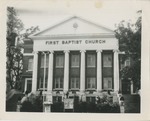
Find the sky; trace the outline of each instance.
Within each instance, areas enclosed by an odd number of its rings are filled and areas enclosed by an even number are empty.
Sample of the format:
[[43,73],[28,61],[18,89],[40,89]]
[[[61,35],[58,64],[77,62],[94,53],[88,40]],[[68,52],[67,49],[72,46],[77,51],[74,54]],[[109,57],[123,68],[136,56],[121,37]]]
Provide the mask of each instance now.
[[137,17],[136,11],[140,10],[141,9],[141,5],[139,1],[135,0],[123,0],[117,1],[119,0],[85,0],[51,0],[35,1],[34,3],[34,0],[32,2],[27,0],[22,4],[21,2],[17,2],[14,6],[17,11],[18,15],[18,16],[22,21],[24,23],[24,27],[26,28],[30,28],[32,26],[39,26],[40,30],[42,30],[55,24],[58,23],[64,19],[69,18],[69,17],[74,15],[79,16],[85,19],[104,26],[109,28],[113,30],[115,29],[115,24],[117,24],[121,21],[124,20],[130,20],[134,23]]

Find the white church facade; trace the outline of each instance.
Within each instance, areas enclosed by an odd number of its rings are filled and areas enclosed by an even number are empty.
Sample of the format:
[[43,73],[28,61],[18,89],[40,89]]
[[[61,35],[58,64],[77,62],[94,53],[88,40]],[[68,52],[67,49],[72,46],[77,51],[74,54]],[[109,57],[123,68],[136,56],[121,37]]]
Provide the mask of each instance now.
[[84,94],[87,96],[92,96],[99,95],[102,91],[106,91],[110,90],[112,92],[117,93],[120,87],[119,74],[119,46],[118,41],[115,37],[115,32],[105,27],[91,22],[86,20],[79,17],[73,16],[43,31],[37,33],[29,37],[31,38],[24,41],[24,58],[23,81],[23,87],[24,91],[28,90],[32,92],[36,92],[40,90],[50,93],[53,96],[59,95],[60,96],[67,93],[67,91],[70,96],[74,94],[79,95]]

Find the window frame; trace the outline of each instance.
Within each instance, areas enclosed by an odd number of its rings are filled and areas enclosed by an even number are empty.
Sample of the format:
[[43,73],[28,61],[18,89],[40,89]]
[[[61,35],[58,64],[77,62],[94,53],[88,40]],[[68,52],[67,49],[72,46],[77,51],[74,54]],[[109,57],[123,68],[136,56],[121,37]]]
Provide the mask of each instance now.
[[[70,67],[73,68],[79,68],[80,66],[80,54],[76,53],[71,53],[70,58]],[[72,65],[73,61],[72,63],[72,57],[75,55],[79,56],[78,57],[78,61],[79,59],[78,64],[79,65]]]
[[[55,77],[54,80],[54,90],[62,90],[64,86],[64,78],[60,77]],[[57,89],[56,86],[56,79],[59,79],[59,87]],[[61,85],[61,79],[62,81],[62,87],[60,87]]]
[[[28,59],[28,68],[27,68],[27,71],[33,71],[33,57],[31,57]],[[30,60],[32,60],[32,62],[29,62]],[[29,68],[29,65],[32,66]],[[31,63],[29,64],[29,63]],[[31,64],[31,65],[30,64]]]
[[[65,59],[64,54],[60,54],[62,53],[58,54],[58,52],[55,56],[55,68],[64,68],[64,63]],[[64,58],[62,59],[63,61],[62,65],[57,65],[57,61],[56,63],[57,59],[58,56],[62,56]],[[60,61],[60,60],[59,59],[59,61]]]
[[[85,62],[85,80],[86,78],[85,83],[85,89],[88,90],[96,90],[97,88],[97,52],[94,50],[89,50],[91,51],[86,51],[86,53],[85,57],[86,55],[85,59],[86,57]],[[87,63],[88,59],[87,61],[88,55],[89,54],[93,54],[95,57],[95,65],[93,66],[88,66],[88,61]],[[95,78],[95,88],[88,88],[88,84],[87,79],[89,78]],[[89,76],[88,74],[87,76],[88,72],[89,74],[88,69],[94,69],[95,70],[95,74]]]
[[[44,82],[43,78],[39,78],[39,86],[38,90],[43,90],[43,80]],[[48,86],[48,78],[45,78],[45,89],[47,92]]]
[[[80,89],[80,78],[79,77],[71,77],[71,79],[70,79],[70,88],[71,90],[79,90]],[[77,79],[73,81],[75,82],[74,86],[76,86],[74,88],[72,87],[72,82],[73,80],[72,79]],[[77,81],[78,81],[78,87],[77,87]],[[77,80],[78,79],[78,80]]]
[[[103,75],[103,72],[102,75],[102,90],[113,90],[114,88],[114,54],[113,50],[104,50],[102,53],[102,73],[104,70],[104,65],[103,67],[104,59],[103,61],[104,54],[111,54],[112,58],[112,64],[111,68],[112,72],[112,76],[107,76],[107,77]],[[110,77],[112,78],[112,89],[104,89],[104,78],[107,78]],[[108,67],[108,66],[105,66],[105,68]],[[111,66],[109,66],[109,67],[110,67]]]
[[[76,91],[78,91],[80,88],[80,75],[81,61],[81,55],[80,51],[71,51],[69,55],[69,71],[70,69],[69,74],[69,90]],[[72,55],[78,55],[79,63],[78,61],[78,66],[72,66]],[[72,83],[71,79],[73,78],[78,78],[79,82],[78,80],[78,88],[72,88]],[[74,71],[79,70],[79,72],[74,74],[73,75],[74,70],[73,72],[74,68],[76,70]]]
[[[44,68],[44,54],[41,54],[40,67],[40,68]],[[50,55],[46,54],[46,68],[50,67],[49,66],[49,56]],[[43,60],[42,61],[42,59],[43,59]]]
[[[86,86],[87,88],[85,89],[90,90],[95,90],[96,88],[96,77],[87,77],[86,80],[87,84],[86,82],[87,85]],[[92,87],[93,81],[94,80],[87,80],[90,79],[95,79],[94,82],[95,87],[94,88]],[[88,87],[88,84],[90,84],[90,87]],[[88,83],[89,82],[91,83]]]
[[[97,56],[96,58],[96,53],[92,52],[87,52],[86,57],[87,61],[86,59],[87,63],[86,61],[87,65],[86,63],[87,68],[95,68],[96,66],[96,64],[97,60],[96,62]],[[90,55],[94,55],[95,59],[94,65],[88,65],[88,56]]]
[[27,89],[27,84],[30,79],[31,83],[31,92],[32,90],[32,78],[25,78],[25,82],[24,89],[24,93]]

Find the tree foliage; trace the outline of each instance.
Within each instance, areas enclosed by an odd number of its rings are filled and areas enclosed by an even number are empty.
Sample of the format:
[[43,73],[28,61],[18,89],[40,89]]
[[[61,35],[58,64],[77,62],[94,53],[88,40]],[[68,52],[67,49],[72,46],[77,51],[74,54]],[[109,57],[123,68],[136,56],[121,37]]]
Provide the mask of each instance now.
[[23,66],[23,51],[22,53],[23,47],[23,42],[24,38],[28,38],[28,36],[34,33],[39,30],[38,26],[36,27],[31,27],[28,29],[22,34],[19,33],[23,30],[24,30],[24,26],[22,22],[17,16],[16,10],[12,7],[8,7],[7,10],[7,35],[6,39],[7,41],[6,54],[7,58],[6,65],[6,81],[7,85],[10,85],[10,88],[20,89],[21,87],[21,78]]
[[119,41],[119,47],[120,51],[124,51],[125,53],[125,57],[124,55],[123,61],[127,59],[127,58],[131,58],[131,59],[133,62],[134,63],[130,65],[132,66],[126,67],[124,67],[121,71],[121,78],[125,79],[129,79],[129,78],[136,84],[138,88],[140,88],[140,84],[141,66],[141,27],[142,15],[141,17],[142,11],[140,10],[137,12],[138,16],[138,17],[135,23],[131,23],[131,21],[121,21],[116,27],[118,28],[114,31],[116,32],[116,37]]
[[19,33],[23,28],[23,24],[21,20],[17,18],[17,15],[15,9],[12,7],[8,7],[7,10],[7,39],[6,37],[7,41],[7,49],[6,47],[7,51],[6,56],[7,56],[6,67],[7,74],[6,78],[7,84],[9,84],[11,88],[16,88],[18,87],[18,89],[21,88],[17,86],[19,83],[20,77],[22,66],[22,61],[21,61],[23,56],[21,52],[21,48],[19,47],[16,48],[15,45],[16,39]]

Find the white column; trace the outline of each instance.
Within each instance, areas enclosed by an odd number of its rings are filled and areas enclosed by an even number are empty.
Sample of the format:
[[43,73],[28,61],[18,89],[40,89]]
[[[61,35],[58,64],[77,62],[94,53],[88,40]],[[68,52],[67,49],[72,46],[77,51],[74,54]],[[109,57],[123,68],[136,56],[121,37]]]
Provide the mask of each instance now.
[[53,51],[51,51],[49,55],[49,62],[48,75],[48,91],[52,92],[53,82]]
[[38,52],[34,52],[33,65],[32,79],[32,92],[36,92],[37,88],[37,80],[38,66]]
[[80,73],[80,91],[83,92],[85,91],[85,52],[87,51],[83,50],[79,52],[81,52],[81,66],[80,70],[81,68]]
[[102,64],[101,59],[101,54],[102,50],[97,50],[97,92],[101,91],[102,89],[102,65],[101,62]]
[[64,92],[67,92],[69,88],[69,52],[67,49],[65,52],[64,50],[65,56],[65,60],[64,73]]
[[114,50],[114,91],[119,91],[119,62],[118,53],[119,51],[118,50]]
[[130,88],[131,91],[131,95],[132,94],[134,93],[133,88],[133,81],[131,79],[130,84],[131,82],[130,86],[131,90]]
[[45,91],[46,86],[45,88],[45,83],[46,79],[45,81],[46,77],[45,79],[46,75],[46,52],[42,52],[44,53],[44,70],[43,83],[43,90]]

